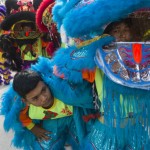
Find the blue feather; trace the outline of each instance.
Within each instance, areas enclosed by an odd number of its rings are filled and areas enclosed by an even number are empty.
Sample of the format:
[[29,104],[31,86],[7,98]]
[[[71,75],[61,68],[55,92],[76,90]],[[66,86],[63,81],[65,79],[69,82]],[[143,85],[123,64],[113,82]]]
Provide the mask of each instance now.
[[89,35],[91,33],[95,33],[95,31],[99,32],[99,34],[101,30],[101,35],[103,31],[103,27],[107,24],[111,22],[119,20],[126,17],[131,13],[141,8],[146,7],[150,7],[150,1],[148,0],[131,0],[133,1],[127,0],[109,0],[109,2],[106,0],[97,0],[95,1],[89,5],[82,6],[81,8],[79,5],[79,8],[77,7],[69,11],[66,14],[62,22],[63,25],[66,32],[68,36],[75,37],[81,37],[85,35]]

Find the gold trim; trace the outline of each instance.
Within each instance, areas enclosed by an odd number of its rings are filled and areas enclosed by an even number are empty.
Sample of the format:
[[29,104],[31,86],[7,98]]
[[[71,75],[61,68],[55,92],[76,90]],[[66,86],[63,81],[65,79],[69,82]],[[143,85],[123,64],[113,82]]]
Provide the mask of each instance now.
[[108,36],[111,36],[107,34],[104,34],[100,36],[97,36],[89,40],[84,41],[77,45],[77,47],[78,49],[88,45],[96,41],[98,41],[98,40]]
[[34,24],[35,24],[34,21],[22,20],[20,21],[19,21],[12,25],[11,30],[14,30],[14,26],[19,23],[23,23],[21,22],[25,23],[30,22]]

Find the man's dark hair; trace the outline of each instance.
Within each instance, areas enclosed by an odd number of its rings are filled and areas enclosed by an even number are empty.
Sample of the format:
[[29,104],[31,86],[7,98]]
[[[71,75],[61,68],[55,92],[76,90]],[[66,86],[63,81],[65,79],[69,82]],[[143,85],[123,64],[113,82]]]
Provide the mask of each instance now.
[[125,23],[129,28],[131,28],[133,23],[132,24],[132,20],[129,18],[125,19],[124,19],[110,23],[106,28],[104,31],[105,34],[110,34],[111,31],[116,28],[117,25],[121,23]]
[[128,18],[124,19],[110,23],[106,28],[104,31],[104,34],[110,34],[113,29],[115,29],[118,24],[123,23],[127,25],[130,29],[130,30],[132,37],[132,41],[141,41],[141,40],[143,36],[143,32],[144,28],[141,27],[143,23],[140,21],[143,19],[133,18]]
[[25,70],[27,71],[23,71],[16,73],[15,77],[14,75],[13,86],[14,90],[22,97],[25,98],[27,94],[31,91],[36,88],[36,87],[39,82],[39,81],[43,81],[40,75],[40,74],[37,73],[37,72],[29,70]]

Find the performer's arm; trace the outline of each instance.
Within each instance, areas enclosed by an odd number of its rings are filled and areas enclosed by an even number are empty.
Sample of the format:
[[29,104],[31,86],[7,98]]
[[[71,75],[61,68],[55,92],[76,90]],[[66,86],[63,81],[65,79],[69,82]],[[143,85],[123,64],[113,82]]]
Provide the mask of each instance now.
[[50,137],[46,135],[51,133],[50,132],[44,129],[39,125],[33,123],[32,119],[28,116],[28,112],[29,106],[26,106],[20,113],[20,120],[23,126],[25,127],[33,133],[38,139],[43,140],[48,140],[49,138]]
[[26,106],[22,111],[21,109],[20,116],[20,120],[23,126],[30,130],[36,125],[33,123],[31,118],[29,118],[28,113],[29,106]]

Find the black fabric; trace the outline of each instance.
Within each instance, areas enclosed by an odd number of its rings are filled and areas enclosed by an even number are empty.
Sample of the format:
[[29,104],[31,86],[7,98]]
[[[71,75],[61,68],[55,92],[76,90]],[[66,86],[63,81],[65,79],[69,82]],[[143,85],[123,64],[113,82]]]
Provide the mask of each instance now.
[[25,12],[21,12],[11,15],[7,16],[3,22],[1,23],[1,27],[2,29],[7,31],[11,29],[12,25],[19,21],[24,20],[32,21],[35,22],[35,14],[30,12],[24,11]]

